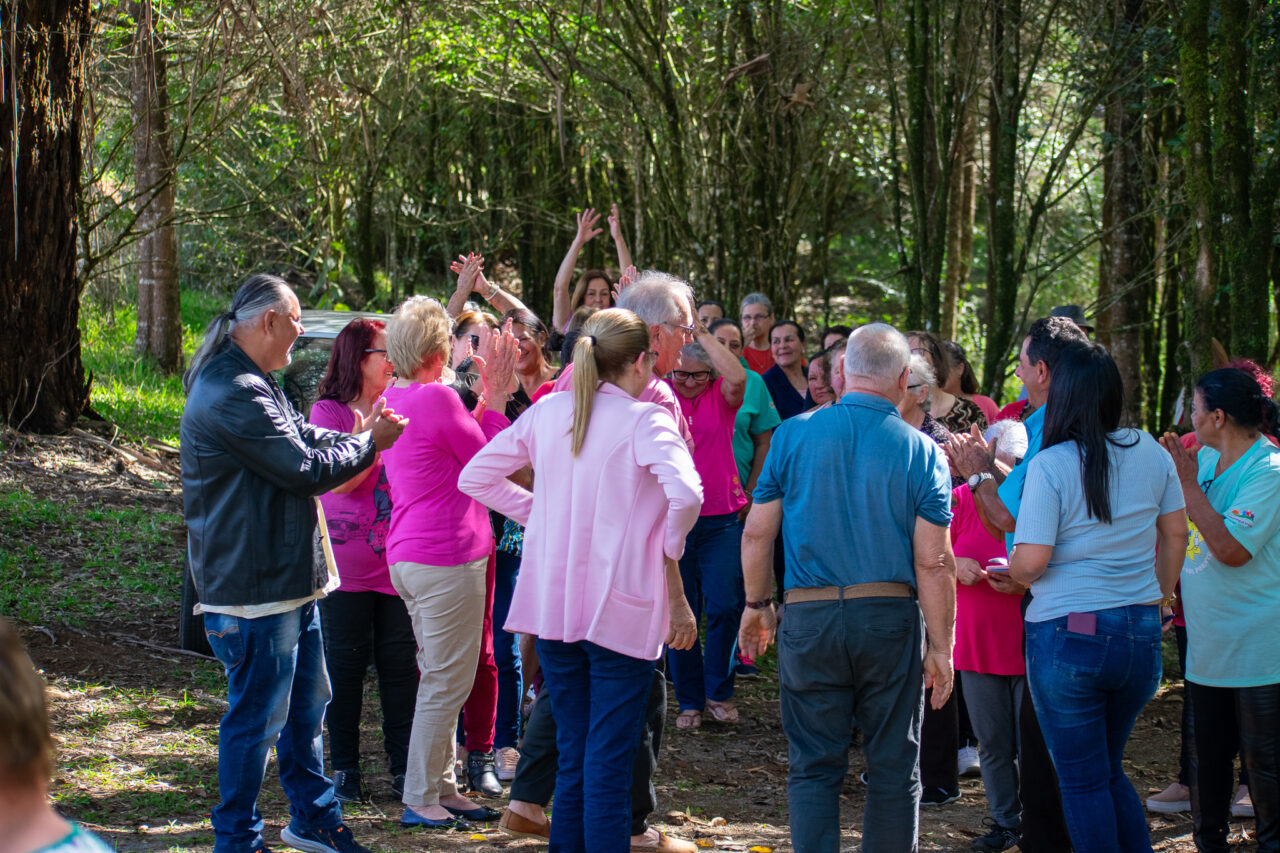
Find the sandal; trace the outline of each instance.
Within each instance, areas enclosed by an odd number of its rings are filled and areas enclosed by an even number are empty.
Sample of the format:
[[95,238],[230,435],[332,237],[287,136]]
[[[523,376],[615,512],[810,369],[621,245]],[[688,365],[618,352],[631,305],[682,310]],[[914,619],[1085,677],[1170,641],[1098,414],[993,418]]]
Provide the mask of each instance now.
[[708,712],[716,722],[730,724],[739,722],[739,713],[737,707],[729,701],[719,702],[708,700],[706,704],[706,708]]
[[700,727],[702,720],[702,712],[690,709],[679,712],[676,718],[676,727],[679,729],[694,729]]

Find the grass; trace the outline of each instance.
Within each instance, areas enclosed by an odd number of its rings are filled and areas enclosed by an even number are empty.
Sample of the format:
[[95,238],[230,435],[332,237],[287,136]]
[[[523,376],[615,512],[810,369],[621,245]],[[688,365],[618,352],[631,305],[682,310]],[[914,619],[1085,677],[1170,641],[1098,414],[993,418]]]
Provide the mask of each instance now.
[[73,501],[57,502],[40,499],[23,490],[0,492],[0,612],[29,624],[54,624],[83,625],[88,618],[99,617],[117,604],[134,610],[176,612],[180,591],[174,580],[174,531],[182,526],[179,515],[140,508],[116,509]]
[[[184,399],[180,374],[166,375],[153,360],[135,355],[133,347],[137,320],[136,305],[125,303],[104,307],[89,298],[81,302],[80,320],[82,357],[87,374],[92,374],[91,402],[96,411],[133,438],[151,437],[176,445]],[[206,324],[219,311],[224,309],[225,296],[189,290],[181,295],[184,361],[189,359],[201,339]]]

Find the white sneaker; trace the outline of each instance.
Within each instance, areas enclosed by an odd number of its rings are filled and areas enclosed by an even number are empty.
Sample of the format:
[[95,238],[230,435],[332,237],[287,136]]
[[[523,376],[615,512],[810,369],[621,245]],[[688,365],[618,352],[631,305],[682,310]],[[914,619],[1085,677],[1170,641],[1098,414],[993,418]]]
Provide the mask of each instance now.
[[1247,784],[1238,786],[1232,802],[1230,812],[1232,817],[1243,818],[1251,818],[1256,817]]
[[1190,800],[1190,792],[1187,786],[1176,781],[1159,793],[1146,799],[1146,809],[1154,813],[1171,814],[1189,811],[1191,807]]
[[496,750],[496,775],[500,781],[509,782],[513,780],[516,774],[516,770],[520,755],[517,749],[512,747],[504,747]]
[[980,760],[978,748],[974,746],[966,746],[959,749],[957,762],[958,768],[958,775],[965,776],[978,775],[980,772]]

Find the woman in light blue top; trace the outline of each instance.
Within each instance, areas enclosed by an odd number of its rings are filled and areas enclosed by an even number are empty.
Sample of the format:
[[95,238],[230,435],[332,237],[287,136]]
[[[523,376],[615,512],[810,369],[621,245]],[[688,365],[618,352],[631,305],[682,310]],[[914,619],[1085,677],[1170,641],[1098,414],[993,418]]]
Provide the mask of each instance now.
[[1012,578],[1031,587],[1034,598],[1026,613],[1027,680],[1051,758],[1058,773],[1065,817],[1075,850],[1152,853],[1143,807],[1121,764],[1126,742],[1139,713],[1154,694],[1161,674],[1161,603],[1174,589],[1188,535],[1183,500],[1172,462],[1150,435],[1119,427],[1123,406],[1123,383],[1113,360],[1102,345],[1079,342],[1063,352],[1054,371],[1045,406],[1043,448],[1030,462],[1009,565]]
[[1256,818],[1259,851],[1280,851],[1280,788],[1276,785],[1280,764],[1280,637],[1273,622],[1280,609],[1280,452],[1263,433],[1277,435],[1280,413],[1252,375],[1231,367],[1207,373],[1196,385],[1191,420],[1202,449],[1194,460],[1173,435],[1161,440],[1175,462],[1193,527],[1181,574],[1188,643],[1186,674],[1188,697],[1192,704],[1194,748],[1190,771],[1196,849],[1210,853],[1226,850],[1232,785],[1232,761],[1238,745],[1247,772]]

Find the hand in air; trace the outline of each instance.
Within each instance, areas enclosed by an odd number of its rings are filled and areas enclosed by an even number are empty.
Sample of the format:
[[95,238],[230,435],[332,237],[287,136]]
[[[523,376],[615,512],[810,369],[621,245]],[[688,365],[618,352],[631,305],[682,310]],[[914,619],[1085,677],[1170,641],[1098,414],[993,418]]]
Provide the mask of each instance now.
[[621,292],[631,285],[638,276],[638,273],[634,265],[629,265],[621,274],[615,287],[612,292],[614,302],[616,303]]
[[577,225],[576,241],[579,246],[584,245],[603,231],[596,227],[601,215],[593,209],[589,208],[576,215]]

